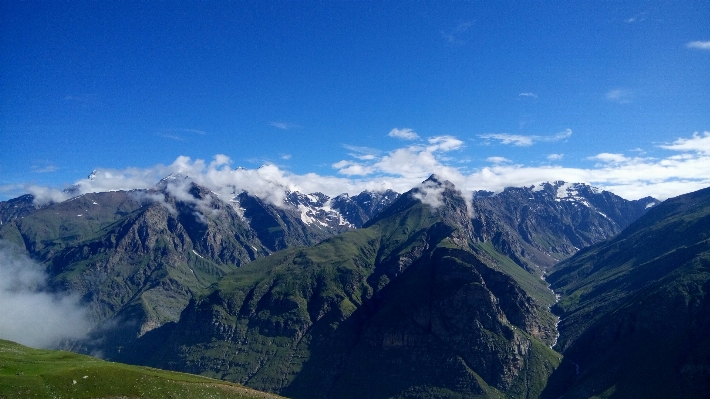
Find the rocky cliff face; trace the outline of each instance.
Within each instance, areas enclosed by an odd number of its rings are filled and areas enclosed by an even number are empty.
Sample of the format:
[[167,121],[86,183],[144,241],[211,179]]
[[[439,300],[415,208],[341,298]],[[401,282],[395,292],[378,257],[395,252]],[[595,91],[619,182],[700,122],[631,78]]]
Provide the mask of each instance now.
[[31,195],[27,194],[7,201],[0,202],[0,225],[6,224],[18,218],[21,218],[37,209],[33,203],[35,198]]
[[[97,323],[124,326],[112,339],[122,342],[140,335],[169,321],[176,321],[189,301],[196,293],[214,283],[226,273],[254,260],[290,246],[308,246],[341,232],[352,229],[363,219],[368,220],[378,208],[351,200],[339,201],[358,211],[352,224],[335,211],[318,213],[311,219],[302,216],[305,210],[312,213],[318,206],[328,209],[329,199],[320,195],[321,203],[302,205],[305,195],[290,193],[290,202],[277,206],[244,193],[228,201],[193,183],[186,176],[170,176],[159,183],[155,189],[85,194],[64,202],[37,208],[33,205],[31,195],[0,203],[4,223],[0,227],[0,238],[14,242],[36,260],[45,263],[55,289],[82,295]],[[383,193],[381,207],[397,197],[392,193]],[[338,216],[338,223],[312,223],[320,217],[327,219]],[[375,198],[380,194],[362,193]]]
[[538,395],[559,359],[549,347],[555,338],[553,318],[541,316],[549,311],[539,304],[512,278],[455,242],[466,234],[466,227],[452,222],[467,216],[466,202],[447,182],[438,182],[442,193],[441,206],[433,208],[418,201],[416,190],[404,195],[365,228],[336,236],[310,248],[281,251],[243,267],[221,279],[212,291],[192,301],[176,324],[170,323],[145,335],[132,346],[110,354],[116,359],[211,375],[294,397],[423,397],[446,394],[522,397]]
[[387,190],[382,192],[365,191],[355,196],[350,196],[346,194],[339,195],[331,200],[331,208],[338,211],[348,223],[358,228],[363,226],[370,220],[392,204],[400,195],[392,190]]
[[611,193],[582,184],[567,184],[563,182],[541,184],[535,187],[509,188],[500,193],[476,192],[473,198],[473,236],[477,242],[490,242],[498,251],[507,255],[520,266],[532,271],[544,271],[583,248],[607,239],[619,233],[627,226],[660,201],[650,198],[633,201],[625,200]]

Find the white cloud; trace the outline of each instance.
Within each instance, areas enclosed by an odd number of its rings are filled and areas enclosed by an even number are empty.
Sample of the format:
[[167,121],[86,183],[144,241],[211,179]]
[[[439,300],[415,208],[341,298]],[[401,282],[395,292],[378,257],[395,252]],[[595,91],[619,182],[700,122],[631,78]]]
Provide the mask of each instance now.
[[50,173],[55,172],[59,169],[56,165],[50,164],[45,164],[43,165],[33,165],[31,168],[34,173]]
[[493,157],[488,157],[486,160],[489,162],[496,164],[506,163],[510,163],[511,161],[508,159],[503,157],[495,156]]
[[138,201],[142,203],[151,202],[157,203],[165,207],[168,212],[173,215],[177,215],[177,211],[175,207],[170,203],[166,201],[165,195],[163,193],[143,191],[143,190],[132,191],[132,196]]
[[425,181],[417,187],[417,192],[413,196],[421,201],[422,203],[427,204],[434,208],[438,208],[439,206],[443,205],[443,200],[442,195],[445,190],[444,186],[438,183],[429,181]]
[[[503,157],[492,157],[487,160],[495,165],[468,172],[443,164],[441,155],[416,146],[397,149],[371,163],[357,164],[376,180],[386,178],[392,186],[413,187],[433,173],[454,183],[460,190],[467,191],[483,189],[496,192],[510,186],[527,186],[545,181],[559,180],[588,183],[610,190],[627,199],[636,199],[650,195],[662,199],[710,186],[710,177],[707,173],[707,166],[710,162],[709,148],[710,132],[706,132],[703,136],[696,134],[686,139],[682,138],[660,148],[681,152],[661,159],[632,157],[617,153],[601,153],[587,158],[597,163],[591,168],[571,168],[559,166],[543,166],[531,167],[519,165],[506,165]],[[555,135],[547,136],[527,136],[532,141],[539,140],[555,141],[571,136],[571,130],[566,130]],[[550,154],[548,160],[563,160],[563,154]]]
[[624,155],[620,154],[604,153],[600,153],[600,154],[587,158],[591,160],[596,160],[606,164],[616,164],[627,163],[631,161],[631,159],[624,156]]
[[605,98],[610,101],[615,102],[620,104],[624,104],[631,103],[633,99],[633,92],[629,90],[617,88],[610,90],[605,94]]
[[[151,188],[163,177],[177,173],[189,176],[197,183],[215,192],[223,199],[228,200],[245,191],[278,205],[282,205],[286,191],[321,192],[333,197],[342,193],[357,194],[364,190],[392,190],[404,192],[418,185],[432,174],[436,174],[443,180],[450,180],[461,191],[480,190],[498,191],[510,186],[527,186],[545,181],[560,180],[593,184],[601,188],[608,189],[627,199],[634,199],[650,195],[662,199],[710,186],[708,167],[710,163],[710,132],[703,132],[656,147],[671,153],[653,158],[607,152],[589,156],[590,166],[585,168],[573,168],[556,165],[529,166],[509,164],[504,157],[491,157],[487,159],[492,165],[474,169],[459,162],[452,151],[462,147],[463,142],[452,136],[440,136],[429,138],[425,144],[402,147],[383,154],[372,148],[345,146],[354,154],[353,158],[333,163],[338,176],[324,176],[313,173],[295,174],[270,164],[254,169],[230,168],[231,160],[225,155],[217,155],[210,161],[180,156],[171,165],[157,165],[146,169],[130,168],[120,170],[99,168],[91,179],[81,179],[75,183],[73,195],[91,192]],[[0,191],[29,193],[34,194],[38,203],[68,199],[69,194],[58,189],[32,185],[11,185],[0,187]],[[559,140],[570,135],[569,129],[555,135],[545,136],[526,136],[531,142]],[[548,160],[561,160],[562,154],[550,154]]]
[[414,140],[419,139],[419,135],[411,129],[407,128],[400,129],[398,128],[393,128],[388,134],[389,137],[393,137],[408,140]]
[[710,131],[705,131],[701,137],[696,131],[690,139],[680,138],[675,141],[671,144],[665,145],[660,145],[659,147],[669,150],[680,151],[687,151],[698,152],[706,155],[710,155]]
[[572,130],[570,129],[565,129],[565,130],[554,135],[549,137],[549,140],[541,140],[544,141],[552,141],[561,140],[567,138],[569,138],[572,134]]
[[364,160],[369,160],[376,159],[378,155],[382,152],[377,149],[367,147],[347,145],[343,145],[344,148],[351,151],[347,154],[357,159]]
[[179,133],[185,133],[203,135],[208,134],[204,131],[196,129],[166,129],[156,133],[157,136],[177,141],[181,141],[183,142],[187,140]]
[[197,129],[177,129],[177,130],[189,133],[192,133],[201,135],[205,135],[207,134],[205,131]]
[[533,136],[529,136],[517,135],[505,133],[493,133],[491,134],[487,134],[479,135],[480,138],[486,139],[490,139],[499,140],[501,144],[507,145],[510,144],[517,146],[531,146],[534,141]]
[[164,133],[157,133],[156,135],[160,137],[166,138],[172,140],[179,141],[183,141],[184,143],[185,139],[182,137],[177,135]]
[[338,162],[331,165],[332,167],[336,169],[340,169],[345,168],[353,164],[353,162],[352,161],[342,160]]
[[298,128],[300,128],[300,126],[296,124],[283,122],[271,121],[273,122],[269,122],[269,126],[275,127],[282,130],[288,130]]
[[691,49],[710,50],[710,41],[693,41],[686,44],[686,47]]
[[547,159],[551,161],[555,161],[562,160],[564,156],[564,154],[549,154],[547,157]]
[[479,137],[488,140],[498,140],[501,144],[519,146],[530,146],[537,142],[550,142],[562,140],[568,138],[572,135],[571,129],[567,129],[554,135],[545,136],[533,135],[517,135],[505,133],[495,133],[479,135]]
[[204,135],[208,134],[205,131],[196,129],[190,129],[181,128],[177,129],[168,129],[161,133],[170,132],[175,132],[188,133],[195,134]]
[[424,149],[413,148],[402,148],[394,151],[383,157],[373,165],[374,171],[397,176],[397,175],[412,179],[416,179],[420,181],[428,177],[429,173],[434,173],[441,165],[433,153]]
[[523,97],[536,98],[537,100],[538,96],[538,95],[534,93],[530,92],[523,92],[519,94],[519,97]]
[[53,202],[61,202],[71,197],[65,191],[54,188],[31,184],[23,187],[14,187],[13,191],[21,190],[34,196],[35,200],[34,201],[36,205],[41,205]]
[[56,347],[65,339],[79,339],[85,336],[91,327],[86,308],[81,306],[78,297],[53,293],[46,289],[46,275],[42,266],[36,263],[24,255],[19,254],[13,246],[0,240],[0,303],[2,307],[0,314],[0,337],[33,347],[46,348]]
[[647,11],[644,11],[624,20],[624,22],[628,23],[629,24],[638,22],[642,22],[646,20]]
[[465,41],[459,38],[474,25],[472,21],[466,21],[459,24],[454,28],[447,31],[441,31],[441,34],[449,44],[454,45],[462,45],[466,43]]
[[368,175],[374,172],[375,170],[373,167],[367,166],[363,164],[350,161],[343,160],[332,165],[332,167],[339,170],[339,173],[348,176],[363,176]]
[[339,169],[339,173],[349,175],[367,175],[377,173],[381,173],[404,176],[408,178],[425,178],[435,171],[446,169],[437,158],[435,153],[447,152],[460,149],[464,142],[452,136],[437,136],[427,139],[429,145],[425,146],[418,145],[397,149],[381,157],[372,157],[370,166],[350,161],[342,161],[333,165],[334,168]]
[[429,145],[427,147],[427,151],[432,152],[441,151],[445,152],[460,149],[463,145],[463,141],[460,140],[452,136],[436,136],[428,139]]

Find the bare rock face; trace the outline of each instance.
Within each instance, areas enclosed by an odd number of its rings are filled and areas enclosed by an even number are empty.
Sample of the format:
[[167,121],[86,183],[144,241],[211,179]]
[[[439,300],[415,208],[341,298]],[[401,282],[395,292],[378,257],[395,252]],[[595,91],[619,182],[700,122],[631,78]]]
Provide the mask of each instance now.
[[[214,202],[207,216],[197,214],[194,205],[165,197],[162,202],[140,202],[128,193],[122,193],[127,201],[135,202],[133,211],[77,243],[53,254],[47,260],[55,286],[83,295],[97,322],[115,319],[132,326],[140,335],[169,321],[176,321],[194,293],[214,283],[216,279],[239,266],[267,253],[254,235],[231,208]],[[98,204],[108,202],[107,195],[96,194],[91,201]],[[206,194],[198,189],[193,192],[197,199],[204,200]]]
[[0,226],[8,223],[16,219],[21,218],[33,212],[37,208],[34,204],[34,196],[28,194],[6,201],[0,202]]
[[399,194],[391,190],[387,190],[382,192],[365,191],[352,197],[346,194],[339,195],[331,200],[331,207],[339,212],[347,222],[358,228],[364,226],[367,222],[389,206],[399,197]]
[[226,199],[194,183],[187,176],[173,175],[164,179],[153,189],[84,194],[60,203],[35,206],[31,194],[0,203],[0,239],[11,241],[33,258],[45,264],[54,289],[81,295],[98,327],[97,338],[106,342],[115,341],[116,348],[168,322],[176,322],[192,297],[215,282],[227,273],[256,259],[292,246],[310,246],[341,232],[354,229],[363,220],[367,220],[397,197],[396,193],[364,193],[351,199],[343,197],[339,203],[358,212],[352,224],[330,205],[333,201],[321,194],[306,195],[290,192],[287,202],[278,206],[245,193]]
[[465,247],[457,247],[456,240],[466,235],[467,208],[464,199],[450,185],[442,182],[440,206],[434,208],[419,201],[415,190],[402,196],[364,228],[339,235],[310,248],[289,249],[255,261],[222,278],[210,291],[190,302],[179,321],[151,331],[119,353],[111,353],[114,359],[210,375],[296,398],[367,397],[371,398],[466,395],[523,397],[537,395],[560,358],[549,348],[555,336],[548,310],[527,294],[517,281]]
[[479,242],[491,242],[496,249],[509,257],[522,267],[535,272],[544,272],[557,262],[570,256],[585,247],[607,239],[617,234],[660,201],[651,198],[629,201],[608,192],[583,184],[569,184],[562,182],[554,182],[531,187],[507,188],[501,193],[479,192],[474,193],[472,204],[473,238]]

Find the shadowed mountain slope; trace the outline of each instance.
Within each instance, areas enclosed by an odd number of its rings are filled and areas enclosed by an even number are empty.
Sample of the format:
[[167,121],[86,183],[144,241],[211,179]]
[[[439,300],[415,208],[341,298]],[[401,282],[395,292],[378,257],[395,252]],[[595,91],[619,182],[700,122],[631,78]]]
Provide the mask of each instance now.
[[500,252],[505,254],[521,266],[535,273],[543,272],[583,248],[614,236],[660,201],[651,198],[629,201],[608,192],[583,184],[575,183],[553,182],[531,187],[507,188],[502,192],[495,194],[480,191],[475,193],[472,206],[474,235],[477,241],[489,242]]
[[666,397],[702,398],[710,392],[710,188],[664,201],[613,239],[587,249],[556,267],[547,279],[562,298],[557,307],[562,319],[559,326],[561,335],[557,346],[565,355],[565,362],[555,373],[547,397],[557,397],[564,392],[564,398],[603,397],[607,398]]

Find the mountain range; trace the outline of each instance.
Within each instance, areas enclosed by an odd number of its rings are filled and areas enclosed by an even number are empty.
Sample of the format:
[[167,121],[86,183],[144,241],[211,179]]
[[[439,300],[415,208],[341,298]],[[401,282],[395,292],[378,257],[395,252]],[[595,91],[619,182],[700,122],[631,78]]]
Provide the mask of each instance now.
[[294,245],[312,245],[327,237],[359,226],[398,196],[392,191],[380,193],[365,192],[353,197],[342,195],[331,200],[322,194],[306,195],[289,192],[286,205],[277,206],[243,192],[225,202],[208,189],[196,185],[184,176],[169,176],[151,190],[118,191],[84,194],[63,202],[35,209],[30,195],[0,203],[0,239],[14,243],[34,259],[46,264],[54,289],[80,294],[90,307],[93,320],[98,323],[119,321],[122,326],[133,325],[131,332],[141,334],[168,321],[175,321],[194,293],[207,287],[225,274],[255,259]]
[[[74,350],[99,354],[108,359],[200,374],[295,398],[364,397],[642,397],[641,393],[662,392],[662,398],[681,391],[687,397],[704,397],[708,372],[706,255],[708,195],[701,192],[661,202],[651,198],[630,201],[587,185],[557,182],[491,192],[464,193],[435,175],[408,193],[372,192],[330,198],[320,193],[287,192],[281,202],[240,192],[226,199],[182,176],[169,176],[152,189],[85,194],[63,202],[35,208],[30,195],[0,203],[0,237],[45,266],[52,290],[78,293],[90,311],[95,327],[87,338],[62,344]],[[667,349],[654,361],[644,358],[643,367],[633,367],[649,344]],[[665,390],[640,389],[637,383],[651,374]],[[652,329],[661,320],[665,329]]]

